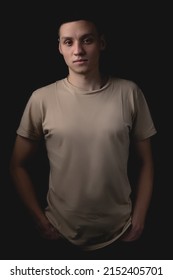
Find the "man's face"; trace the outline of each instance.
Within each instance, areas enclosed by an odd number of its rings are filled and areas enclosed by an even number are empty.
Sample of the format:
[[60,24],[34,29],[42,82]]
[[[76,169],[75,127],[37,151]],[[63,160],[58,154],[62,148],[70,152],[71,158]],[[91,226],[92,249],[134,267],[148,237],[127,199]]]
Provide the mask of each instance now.
[[72,71],[76,73],[86,74],[93,71],[93,70],[98,69],[100,52],[104,47],[104,42],[103,38],[100,38],[96,29],[95,25],[90,22],[82,20],[78,20],[80,21],[76,21],[62,24],[59,31],[59,51],[63,56],[66,63],[69,68],[69,71]]

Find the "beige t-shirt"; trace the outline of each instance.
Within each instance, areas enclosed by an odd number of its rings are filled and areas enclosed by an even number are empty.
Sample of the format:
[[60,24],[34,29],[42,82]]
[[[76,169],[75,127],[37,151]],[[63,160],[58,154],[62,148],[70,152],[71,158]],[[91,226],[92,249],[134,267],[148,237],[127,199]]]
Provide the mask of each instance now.
[[127,164],[129,153],[130,132],[138,141],[154,135],[156,131],[145,99],[141,90],[134,82],[122,79],[110,77],[106,85],[102,89],[91,91],[86,91],[71,85],[66,78],[38,89],[33,92],[24,111],[17,133],[21,136],[36,140],[43,136],[45,140],[50,166],[49,188],[47,196],[48,205],[44,211],[50,221],[64,237],[74,244],[82,246],[86,251],[102,247],[112,242],[120,237],[131,224],[131,188],[127,174]]

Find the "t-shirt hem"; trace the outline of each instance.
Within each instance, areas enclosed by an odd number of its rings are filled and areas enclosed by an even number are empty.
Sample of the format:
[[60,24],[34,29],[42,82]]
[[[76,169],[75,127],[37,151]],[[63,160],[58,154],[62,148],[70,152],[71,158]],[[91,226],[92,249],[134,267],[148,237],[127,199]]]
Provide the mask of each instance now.
[[107,241],[102,243],[90,245],[81,245],[71,241],[72,240],[69,240],[71,243],[75,245],[80,247],[83,251],[92,251],[103,248],[111,244],[115,241],[119,239],[131,225],[131,218],[130,218],[124,227],[120,234],[119,234],[110,240]]

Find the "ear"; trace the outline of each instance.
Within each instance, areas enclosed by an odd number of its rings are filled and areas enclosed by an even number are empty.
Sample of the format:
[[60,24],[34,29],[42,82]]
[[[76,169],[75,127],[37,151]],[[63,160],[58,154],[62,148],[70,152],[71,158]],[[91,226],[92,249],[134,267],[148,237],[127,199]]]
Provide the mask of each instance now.
[[104,50],[106,47],[106,41],[104,35],[102,35],[100,39],[100,50]]
[[58,48],[61,55],[62,53],[61,46],[59,40],[58,41]]

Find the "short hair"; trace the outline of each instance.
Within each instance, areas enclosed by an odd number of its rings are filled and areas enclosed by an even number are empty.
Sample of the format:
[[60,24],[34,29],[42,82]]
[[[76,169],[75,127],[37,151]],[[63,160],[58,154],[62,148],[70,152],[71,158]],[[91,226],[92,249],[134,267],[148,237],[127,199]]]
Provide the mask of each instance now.
[[62,24],[75,21],[81,20],[85,20],[90,22],[94,24],[96,28],[99,35],[101,35],[105,33],[103,22],[102,18],[100,16],[96,15],[94,15],[90,12],[82,12],[76,11],[74,12],[69,14],[67,13],[64,15],[62,15],[62,14],[58,16],[58,32],[59,34],[59,30]]

